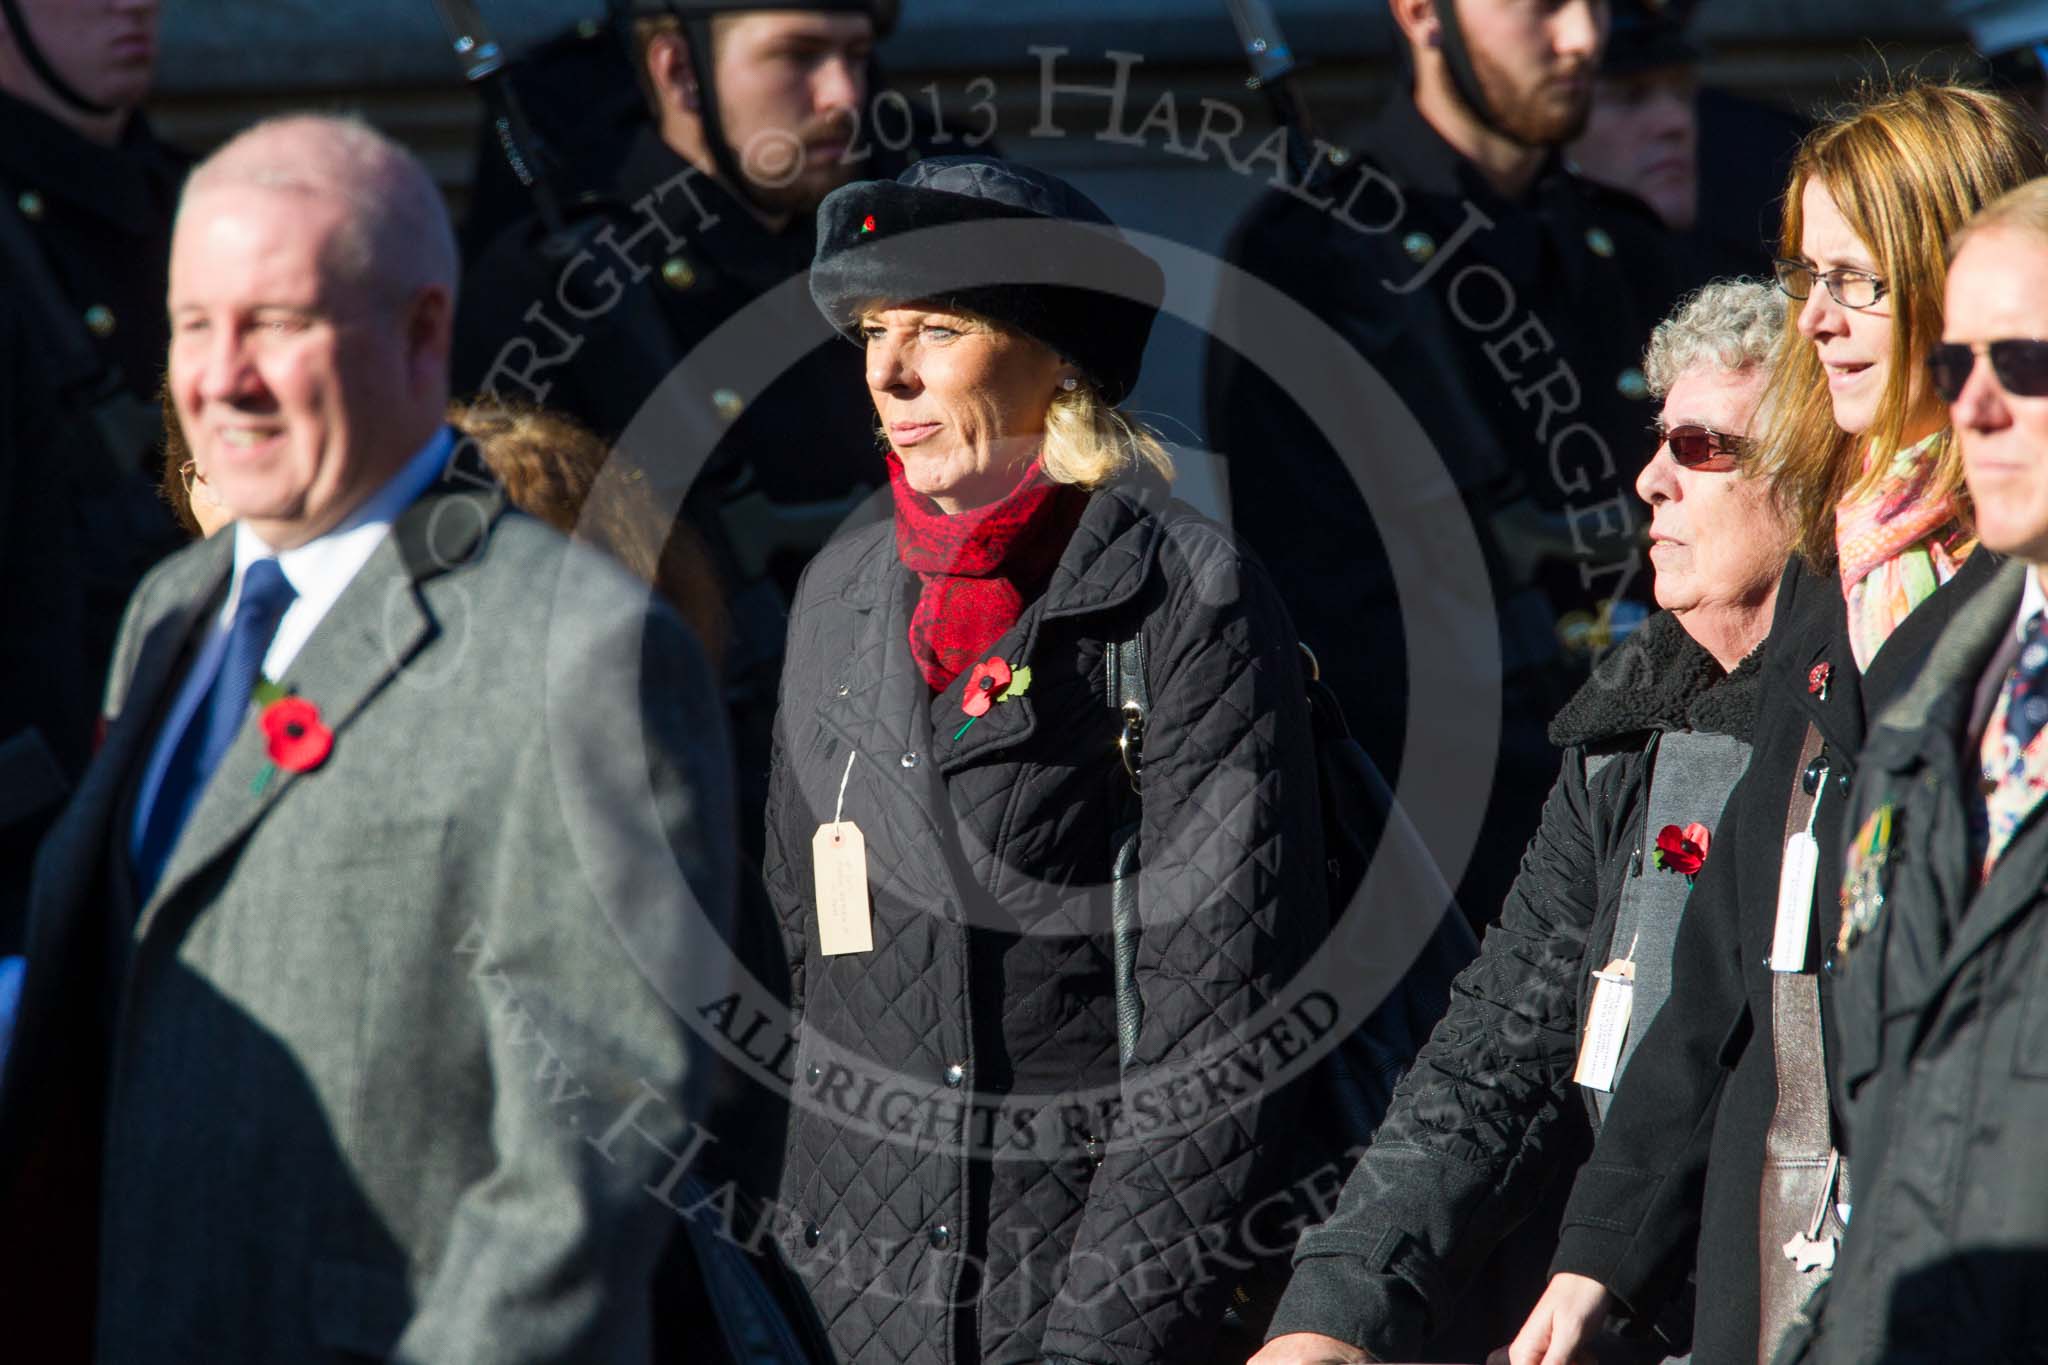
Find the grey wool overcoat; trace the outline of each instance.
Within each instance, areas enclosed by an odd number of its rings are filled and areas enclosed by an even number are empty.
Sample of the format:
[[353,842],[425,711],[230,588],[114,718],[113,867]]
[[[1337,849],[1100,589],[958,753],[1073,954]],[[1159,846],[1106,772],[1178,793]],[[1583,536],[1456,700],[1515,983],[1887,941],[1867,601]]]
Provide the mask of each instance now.
[[[1296,635],[1263,567],[1152,479],[1131,479],[1094,492],[1047,588],[991,650],[1031,682],[965,727],[965,673],[935,695],[915,665],[906,636],[919,582],[899,561],[889,522],[846,536],[811,562],[792,617],[770,801],[767,880],[786,932],[801,1027],[783,1199],[786,1249],[846,1362],[963,1365],[1065,1360],[1140,1365],[1205,1361],[1244,1261],[1236,1244],[1259,1201],[1284,1190],[1300,1148],[1300,1088],[1273,1082],[1304,1047],[1284,1016],[1289,983],[1328,927],[1315,763]],[[814,838],[837,814],[863,832],[873,949],[827,956],[818,932]],[[1134,982],[1144,1007],[1132,1058],[1120,1066],[1109,898],[1112,856],[1129,821],[1140,822]],[[1119,716],[1109,703],[1105,651],[1141,640],[1151,708],[1142,741],[1142,798],[1118,758]]]
[[450,477],[405,511],[279,681],[318,707],[334,744],[317,769],[273,772],[253,715],[211,776],[152,895],[136,905],[126,855],[137,778],[201,627],[229,585],[232,533],[187,548],[149,574],[130,603],[111,674],[104,745],[37,861],[26,994],[0,1100],[1,1290],[13,1360],[132,1362],[645,1362],[650,1278],[675,1216],[648,1193],[688,1146],[684,1009],[711,960],[730,892],[729,764],[711,683],[684,626],[601,555],[505,508],[499,490]]

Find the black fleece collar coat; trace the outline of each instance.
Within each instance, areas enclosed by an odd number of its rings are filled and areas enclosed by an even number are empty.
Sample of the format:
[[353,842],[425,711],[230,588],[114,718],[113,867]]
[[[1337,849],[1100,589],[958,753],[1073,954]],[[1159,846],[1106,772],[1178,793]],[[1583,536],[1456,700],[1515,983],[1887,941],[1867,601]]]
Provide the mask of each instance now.
[[1650,784],[1660,740],[1675,732],[1698,730],[1748,739],[1757,698],[1760,654],[1729,674],[1667,614],[1659,612],[1609,658],[1551,723],[1550,738],[1567,752],[1508,899],[1485,934],[1480,957],[1454,983],[1450,1007],[1398,1090],[1387,1117],[1348,1181],[1333,1215],[1300,1238],[1295,1272],[1268,1336],[1311,1331],[1360,1345],[1382,1360],[1475,1359],[1509,1339],[1540,1291],[1560,1208],[1545,1195],[1560,1188],[1591,1147],[1594,1106],[1573,1075],[1594,970],[1609,959],[1624,888],[1645,847]]
[[[1758,1194],[1765,1137],[1777,1102],[1769,954],[1790,798],[1808,722],[1820,728],[1830,766],[1815,833],[1820,849],[1818,888],[1842,883],[1842,817],[1870,718],[1906,689],[1947,621],[1994,573],[1996,557],[1980,551],[1899,626],[1860,676],[1851,654],[1840,578],[1814,572],[1795,558],[1784,574],[1768,639],[1750,769],[1731,795],[1716,834],[1716,850],[1699,877],[1675,947],[1672,994],[1631,1061],[1631,1083],[1617,1094],[1591,1158],[1576,1181],[1553,1269],[1595,1278],[1638,1314],[1653,1312],[1684,1280],[1697,1244],[1697,1301],[1711,1308],[1696,1318],[1693,1349],[1699,1365],[1745,1365],[1756,1358],[1759,1328]],[[1833,897],[1821,893],[1810,943],[1817,957],[1835,941],[1840,910]],[[1823,970],[1819,981],[1824,1005],[1833,979]],[[1826,686],[1815,685],[1814,669],[1826,665]]]

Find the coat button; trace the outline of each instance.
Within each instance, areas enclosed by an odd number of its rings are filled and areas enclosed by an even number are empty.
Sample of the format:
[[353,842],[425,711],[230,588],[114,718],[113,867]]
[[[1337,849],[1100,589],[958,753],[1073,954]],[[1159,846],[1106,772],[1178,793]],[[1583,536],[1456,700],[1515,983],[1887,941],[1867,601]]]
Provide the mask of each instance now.
[[803,1239],[806,1247],[816,1247],[821,1239],[821,1229],[816,1223],[807,1223],[803,1230]]
[[1435,241],[1426,233],[1417,231],[1406,235],[1401,243],[1402,251],[1418,264],[1429,262],[1437,250]]
[[17,207],[22,216],[31,222],[40,221],[45,213],[45,202],[38,192],[31,190],[25,190],[17,197]]
[[711,402],[721,418],[728,422],[736,420],[745,407],[745,401],[737,391],[726,387],[720,387],[711,394]]
[[1616,248],[1611,235],[1602,228],[1596,226],[1588,229],[1585,236],[1587,246],[1594,254],[1603,258],[1610,258],[1614,256]]
[[917,767],[920,761],[920,755],[914,751],[907,751],[900,757],[900,764],[905,769],[913,769]]
[[96,304],[89,307],[84,312],[83,319],[88,330],[97,338],[104,339],[112,335],[116,327],[116,319],[112,310],[105,306]]
[[957,1088],[964,1083],[965,1067],[957,1062],[946,1066],[943,1074],[945,1083],[948,1087]]
[[697,280],[697,274],[690,262],[681,256],[673,256],[665,260],[661,268],[662,279],[669,287],[678,291],[684,291],[693,287]]
[[811,1063],[807,1068],[806,1074],[809,1081],[814,1084],[818,1083],[821,1079],[822,1074],[820,1066],[815,1063]]
[[942,1224],[932,1228],[928,1235],[928,1240],[931,1246],[936,1249],[943,1249],[949,1245],[951,1238],[950,1230],[947,1225]]

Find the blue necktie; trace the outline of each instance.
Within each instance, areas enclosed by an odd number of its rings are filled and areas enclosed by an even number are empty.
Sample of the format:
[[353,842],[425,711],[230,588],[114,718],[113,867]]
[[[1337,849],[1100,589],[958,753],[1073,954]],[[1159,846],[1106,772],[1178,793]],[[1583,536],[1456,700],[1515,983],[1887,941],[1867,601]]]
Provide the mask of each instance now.
[[2044,687],[2044,681],[2048,681],[2048,640],[2044,635],[2044,614],[2036,612],[2029,619],[2024,629],[2022,647],[2015,668],[2006,717],[2006,730],[2015,742],[2017,751],[2023,751],[2048,720],[2048,687]]
[[274,558],[261,558],[248,565],[218,671],[177,744],[144,824],[144,834],[134,853],[137,899],[146,901],[155,888],[190,811],[245,720],[264,657],[282,618],[297,595]]

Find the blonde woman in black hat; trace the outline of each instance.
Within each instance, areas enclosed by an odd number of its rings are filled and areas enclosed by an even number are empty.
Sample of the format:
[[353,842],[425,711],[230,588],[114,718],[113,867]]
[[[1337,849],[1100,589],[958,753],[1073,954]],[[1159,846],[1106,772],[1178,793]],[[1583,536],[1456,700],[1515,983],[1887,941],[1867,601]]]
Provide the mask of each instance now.
[[[1211,1351],[1241,1259],[1227,1254],[1249,1209],[1291,1179],[1292,1091],[1262,1094],[1217,1059],[1244,1047],[1327,922],[1309,726],[1295,637],[1266,574],[1218,528],[1167,495],[1168,455],[1116,407],[1135,381],[1163,281],[1093,204],[1060,180],[991,158],[928,158],[898,180],[842,188],[822,204],[813,298],[866,353],[866,379],[888,447],[895,516],[831,544],[809,567],[792,614],[768,817],[766,874],[788,944],[799,1039],[791,1065],[798,1088],[782,1187],[783,1243],[841,1357],[866,1362],[1200,1361]],[[1101,251],[1132,299],[1058,283],[1004,283],[1016,260],[976,233],[1022,226],[1050,253]],[[1113,894],[1136,906],[1120,984]],[[1139,868],[1113,873],[1131,826]]]

